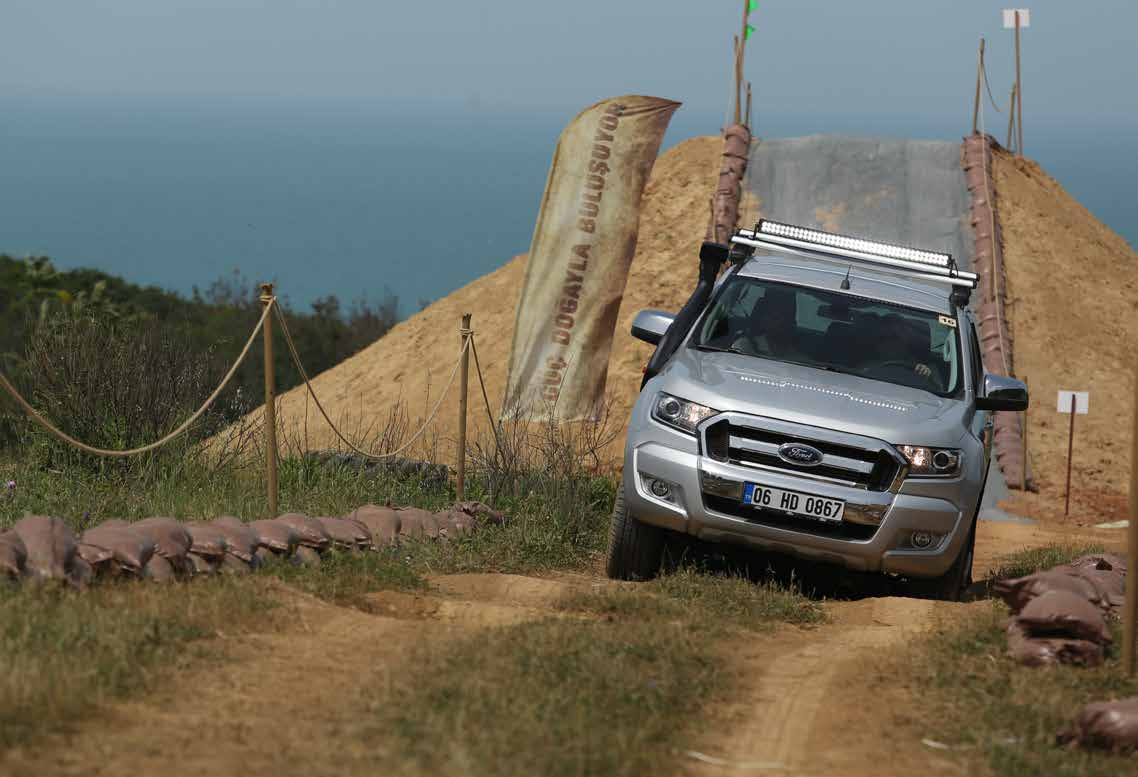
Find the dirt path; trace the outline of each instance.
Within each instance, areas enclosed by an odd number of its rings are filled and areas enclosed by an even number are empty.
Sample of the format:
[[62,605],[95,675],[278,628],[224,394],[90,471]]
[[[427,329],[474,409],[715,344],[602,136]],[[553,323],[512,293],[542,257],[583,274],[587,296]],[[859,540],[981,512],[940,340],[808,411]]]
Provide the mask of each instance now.
[[[280,632],[233,639],[226,647],[226,660],[187,672],[171,669],[169,682],[139,700],[110,706],[76,733],[0,758],[0,775],[68,775],[159,774],[175,766],[178,773],[265,775],[368,774],[376,756],[361,745],[367,717],[357,715],[367,705],[365,689],[390,681],[428,651],[445,650],[449,641],[485,628],[558,614],[557,602],[569,594],[615,584],[592,575],[562,575],[551,579],[472,573],[436,578],[430,594],[379,593],[371,596],[371,613],[337,607],[291,591],[285,594],[294,625]],[[724,670],[732,674],[732,700],[712,710],[693,741],[677,741],[677,772],[686,775],[728,774],[740,771],[769,771],[799,775],[957,775],[959,766],[913,737],[899,741],[896,732],[908,705],[920,703],[911,690],[874,668],[874,656],[977,604],[962,605],[886,597],[828,604],[831,623],[815,628],[782,627],[770,635],[751,635],[732,646]],[[1025,524],[984,524],[978,539],[977,576],[982,575],[998,555],[1072,536]],[[1090,532],[1076,539],[1112,543],[1121,533]]]

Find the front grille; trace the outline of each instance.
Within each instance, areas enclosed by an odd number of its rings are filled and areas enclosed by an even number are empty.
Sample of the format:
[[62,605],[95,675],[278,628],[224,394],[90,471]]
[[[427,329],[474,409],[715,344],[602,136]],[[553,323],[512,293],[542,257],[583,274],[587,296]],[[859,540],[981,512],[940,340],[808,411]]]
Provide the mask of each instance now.
[[[725,418],[710,425],[703,434],[707,455],[716,460],[743,466],[768,467],[800,475],[873,491],[887,491],[898,474],[899,462],[883,444],[866,440],[863,446],[819,438],[824,431],[756,418],[743,421],[737,418]],[[799,443],[811,446],[822,453],[822,461],[816,466],[804,466],[788,462],[778,455],[779,447],[788,443]]]
[[839,539],[862,541],[871,539],[879,527],[846,522],[836,523],[827,523],[806,518],[797,518],[766,509],[753,507],[736,500],[704,493],[703,497],[706,508],[712,511],[745,520],[749,522],[811,535],[831,537]]

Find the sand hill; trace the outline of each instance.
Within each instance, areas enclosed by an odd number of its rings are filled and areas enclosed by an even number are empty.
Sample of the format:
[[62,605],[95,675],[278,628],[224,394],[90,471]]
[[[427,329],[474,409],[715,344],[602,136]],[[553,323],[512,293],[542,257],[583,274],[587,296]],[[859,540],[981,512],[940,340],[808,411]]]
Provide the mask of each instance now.
[[[410,428],[417,428],[449,376],[459,348],[459,325],[463,312],[471,312],[489,397],[496,413],[503,396],[517,300],[523,282],[525,257],[520,255],[495,271],[442,298],[392,329],[385,337],[312,381],[327,411],[351,440],[384,426],[393,406],[401,402],[411,419]],[[721,142],[717,137],[689,139],[666,152],[658,160],[644,194],[638,245],[621,309],[608,375],[608,393],[612,396],[614,421],[621,429],[638,392],[643,367],[652,350],[629,335],[632,317],[644,307],[677,310],[687,300],[696,280],[699,248],[709,216],[708,198],[714,184]],[[310,448],[336,448],[338,441],[299,387],[281,396],[279,414],[286,438],[306,441]],[[438,458],[450,461],[457,427],[456,403],[451,396],[445,403],[433,428],[438,434]],[[491,433],[475,378],[472,374],[469,424],[484,438]],[[610,456],[619,459],[620,443],[611,446]],[[421,455],[431,447],[430,441],[417,449]]]
[[[1048,514],[1062,498],[1066,460],[1066,420],[1055,412],[1056,388],[1091,390],[1091,415],[1079,417],[1076,428],[1075,504],[1096,516],[1123,513],[1128,474],[1138,298],[1138,256],[1128,244],[1096,219],[1035,164],[997,153],[995,167],[999,214],[1003,228],[1017,374],[1028,379],[1034,399],[1028,426],[1033,470],[1043,490],[1020,509]],[[377,342],[314,380],[316,391],[338,424],[354,440],[384,425],[393,407],[402,402],[415,429],[448,377],[458,350],[460,315],[471,311],[489,396],[496,412],[503,395],[517,298],[523,280],[525,256],[520,256],[410,317]],[[698,249],[709,215],[707,198],[713,184],[720,145],[718,137],[688,139],[659,158],[644,196],[638,246],[620,314],[608,376],[615,422],[621,432],[651,349],[628,335],[632,317],[643,308],[679,309],[695,282]],[[282,395],[280,415],[287,436],[315,448],[335,448],[338,442],[300,388]],[[444,405],[429,441],[414,452],[452,461],[457,417],[453,395]],[[476,382],[472,382],[469,418],[475,435],[489,436],[488,426]],[[756,202],[745,203],[743,221],[756,217]],[[610,462],[619,461],[620,443],[610,449]]]
[[1034,513],[1063,513],[1069,416],[1057,414],[1056,390],[1090,390],[1090,415],[1076,417],[1072,512],[1101,517],[1126,517],[1125,495],[1128,487],[1138,324],[1138,253],[1084,208],[1036,163],[997,152],[994,164],[998,213],[1002,226],[1017,376],[1028,381],[1033,400],[1028,416],[1029,456],[1042,493],[1025,505]]

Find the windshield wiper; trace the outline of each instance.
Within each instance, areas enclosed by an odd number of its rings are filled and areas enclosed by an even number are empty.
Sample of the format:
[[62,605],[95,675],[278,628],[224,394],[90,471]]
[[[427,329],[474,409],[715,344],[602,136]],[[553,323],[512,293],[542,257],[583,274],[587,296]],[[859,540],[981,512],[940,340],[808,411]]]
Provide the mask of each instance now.
[[732,353],[742,355],[753,355],[733,346],[726,347],[701,344],[692,344],[690,347],[694,349],[702,351]]

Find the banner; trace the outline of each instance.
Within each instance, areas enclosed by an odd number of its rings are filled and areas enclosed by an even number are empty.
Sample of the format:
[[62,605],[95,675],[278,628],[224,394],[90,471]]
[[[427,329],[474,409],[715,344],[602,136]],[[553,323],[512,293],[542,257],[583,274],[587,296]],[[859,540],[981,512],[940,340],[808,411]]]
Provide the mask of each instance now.
[[562,421],[596,419],[602,406],[613,335],[620,304],[636,246],[641,197],[672,114],[681,104],[655,97],[627,96],[601,101],[582,112],[563,131],[555,151],[528,258],[511,351],[504,414],[537,421],[552,414]]

